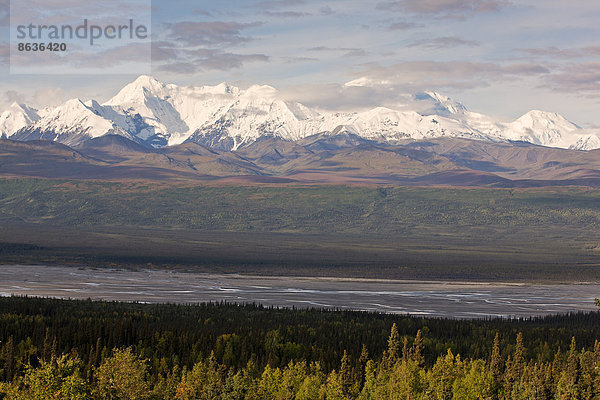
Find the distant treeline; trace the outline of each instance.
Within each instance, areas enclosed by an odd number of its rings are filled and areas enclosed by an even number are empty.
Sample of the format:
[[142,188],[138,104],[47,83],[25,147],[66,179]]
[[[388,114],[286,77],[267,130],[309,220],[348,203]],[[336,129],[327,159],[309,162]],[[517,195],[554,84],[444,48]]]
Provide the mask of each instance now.
[[597,312],[521,320],[459,320],[413,317],[360,312],[266,308],[258,305],[213,304],[189,305],[164,305],[10,297],[0,299],[0,382],[0,398],[21,399],[81,399],[92,398],[115,399],[196,399],[347,399],[425,398],[446,399],[546,399],[593,399],[600,395],[600,318]]

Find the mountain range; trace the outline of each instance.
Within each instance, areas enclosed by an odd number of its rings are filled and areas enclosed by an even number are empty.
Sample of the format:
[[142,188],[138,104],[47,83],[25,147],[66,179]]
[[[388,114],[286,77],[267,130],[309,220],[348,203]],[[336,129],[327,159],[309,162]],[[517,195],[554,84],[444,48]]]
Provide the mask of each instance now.
[[431,92],[400,96],[415,106],[415,110],[397,110],[381,107],[359,112],[323,112],[285,99],[271,86],[252,86],[244,90],[223,83],[216,86],[186,87],[162,83],[149,76],[141,76],[105,103],[72,99],[58,106],[38,110],[23,104],[14,104],[0,116],[0,176],[17,176],[70,179],[138,179],[187,181],[200,180],[214,182],[439,185],[519,187],[569,185],[600,186],[600,140],[595,132],[583,129],[556,113],[531,111],[512,122],[499,122],[490,117],[467,110],[462,104],[438,93]]
[[[238,150],[266,137],[273,137],[288,142],[297,142],[316,135],[350,135],[373,142],[392,145],[437,138],[463,138],[495,143],[526,142],[538,145],[577,150],[588,150],[600,148],[600,132],[583,129],[556,113],[533,110],[511,122],[501,122],[489,116],[469,111],[462,104],[436,92],[428,92],[398,96],[411,99],[409,105],[420,105],[414,109],[378,107],[361,112],[323,112],[286,99],[273,87],[255,85],[244,90],[224,83],[214,86],[180,86],[162,83],[150,76],[141,76],[124,87],[112,98],[101,104],[95,100],[84,101],[72,99],[58,106],[38,110],[27,105],[14,103],[0,115],[0,134],[2,138],[20,141],[43,140],[54,141],[70,146],[79,146],[87,141],[107,135],[119,135],[145,147],[157,149],[187,143],[196,143],[210,149],[222,151]],[[360,82],[351,82],[347,85],[360,85]]]

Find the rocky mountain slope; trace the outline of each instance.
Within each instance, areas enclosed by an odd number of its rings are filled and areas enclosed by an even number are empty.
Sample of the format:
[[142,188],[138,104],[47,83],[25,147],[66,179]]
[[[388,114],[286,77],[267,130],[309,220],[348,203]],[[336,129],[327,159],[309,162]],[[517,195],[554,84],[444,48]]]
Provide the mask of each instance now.
[[253,183],[348,184],[444,185],[463,186],[526,187],[578,185],[600,187],[600,150],[583,151],[545,147],[522,142],[501,143],[459,138],[438,138],[395,144],[381,143],[348,133],[314,135],[295,141],[288,141],[275,136],[263,137],[234,151],[219,150],[191,142],[155,149],[144,146],[120,135],[106,135],[88,140],[72,147],[53,141],[17,141],[0,138],[0,177],[38,177],[45,178],[118,180],[189,181]]

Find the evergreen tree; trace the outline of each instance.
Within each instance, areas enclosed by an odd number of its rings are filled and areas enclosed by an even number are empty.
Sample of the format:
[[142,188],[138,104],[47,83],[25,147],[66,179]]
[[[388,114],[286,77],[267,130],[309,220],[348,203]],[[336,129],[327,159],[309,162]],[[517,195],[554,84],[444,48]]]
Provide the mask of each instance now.
[[513,355],[508,360],[506,364],[504,395],[509,399],[518,399],[522,398],[523,385],[521,385],[521,379],[523,375],[525,367],[525,348],[523,344],[523,336],[520,331],[517,335],[515,349]]
[[423,366],[425,361],[423,353],[424,353],[424,345],[422,337],[421,330],[418,330],[412,347],[411,354],[411,359],[416,362],[419,367]]
[[388,339],[388,343],[387,356],[390,363],[391,364],[395,363],[398,359],[400,354],[399,355],[400,347],[400,337],[396,323],[395,322],[392,326],[390,334]]
[[348,354],[345,349],[341,361],[339,372],[339,378],[341,382],[343,392],[346,397],[350,396],[354,391],[355,382],[356,383],[350,360]]
[[578,388],[579,368],[579,358],[576,346],[575,337],[573,337],[571,343],[567,360],[566,370],[561,371],[559,379],[557,383],[556,398],[559,400],[571,400],[580,399],[579,386]]
[[493,399],[499,399],[499,392],[501,388],[503,378],[503,374],[502,367],[504,362],[501,355],[500,350],[499,339],[499,335],[500,334],[496,333],[492,346],[489,364],[489,371],[491,375],[492,379],[492,383],[491,394]]
[[12,336],[10,336],[5,346],[5,371],[6,381],[10,381],[14,378],[16,366],[16,362],[14,341]]

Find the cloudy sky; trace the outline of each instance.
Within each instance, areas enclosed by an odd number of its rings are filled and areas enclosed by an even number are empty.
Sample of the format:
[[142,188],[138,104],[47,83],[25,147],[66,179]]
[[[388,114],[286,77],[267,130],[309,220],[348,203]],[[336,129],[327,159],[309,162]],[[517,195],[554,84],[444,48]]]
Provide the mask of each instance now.
[[[224,81],[244,87],[256,83],[274,85],[286,96],[323,109],[362,109],[378,105],[395,105],[402,94],[430,90],[441,92],[465,104],[468,109],[511,120],[532,109],[555,111],[584,127],[600,125],[600,3],[588,0],[376,0],[229,0],[223,1],[155,0],[152,4],[152,74],[161,81],[187,85],[217,84]],[[41,106],[52,105],[72,97],[105,101],[138,75],[137,71],[122,75],[10,75],[6,37],[0,52],[1,107],[15,100]],[[0,21],[8,37],[7,0],[0,0]]]

